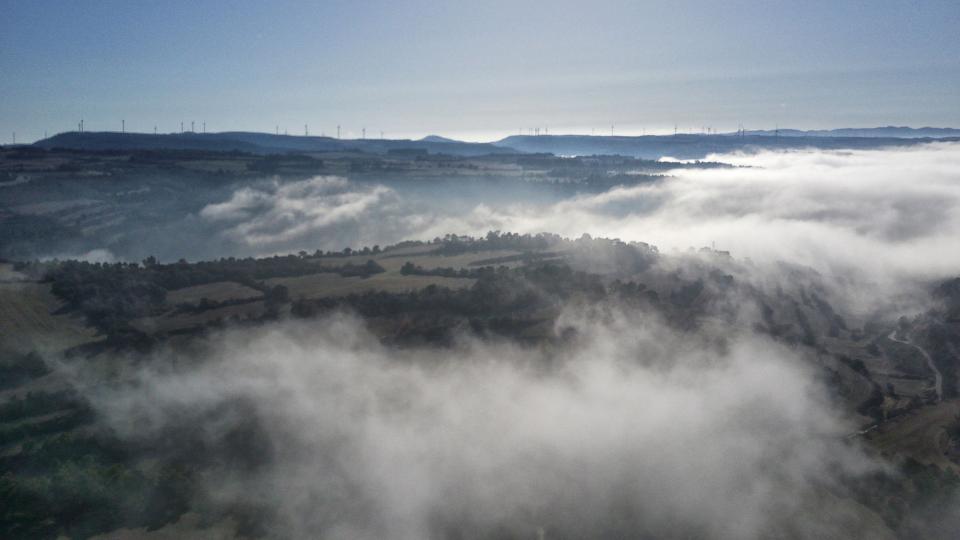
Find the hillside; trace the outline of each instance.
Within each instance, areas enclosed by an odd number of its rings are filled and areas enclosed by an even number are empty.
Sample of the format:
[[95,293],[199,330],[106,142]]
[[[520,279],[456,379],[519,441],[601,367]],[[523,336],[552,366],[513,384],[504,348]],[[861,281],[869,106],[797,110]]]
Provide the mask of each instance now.
[[[908,138],[869,136],[813,136],[797,137],[757,135],[749,133],[745,136],[684,134],[668,136],[602,136],[568,135],[511,136],[494,143],[498,146],[524,152],[564,155],[620,155],[646,159],[669,157],[681,159],[702,159],[711,154],[742,151],[751,152],[767,149],[783,150],[805,148],[828,149],[870,149],[909,146],[934,141],[930,138]],[[960,138],[952,137],[935,140],[955,141]]]
[[806,131],[786,129],[775,131],[747,131],[744,136],[729,134],[712,135],[686,134],[655,136],[518,135],[490,143],[463,142],[436,135],[430,135],[418,140],[394,139],[341,139],[319,136],[301,136],[248,132],[157,134],[106,132],[66,132],[35,142],[34,146],[47,149],[57,148],[90,151],[113,150],[182,150],[249,153],[258,154],[358,152],[374,154],[405,153],[422,153],[468,157],[502,154],[531,153],[548,153],[560,156],[619,155],[645,159],[672,157],[682,159],[702,159],[711,154],[741,151],[752,152],[767,149],[815,148],[820,149],[868,149],[909,146],[934,141],[960,141],[960,130],[949,128],[921,128],[887,127],[877,128]]
[[915,128],[904,126],[887,126],[883,127],[861,128],[844,128],[817,130],[782,129],[776,130],[746,130],[746,135],[793,137],[846,137],[869,138],[873,137],[888,138],[947,138],[960,136],[960,129],[950,128],[925,127]]
[[57,148],[92,151],[97,150],[190,150],[226,152],[237,151],[260,154],[359,151],[368,153],[383,154],[393,151],[414,151],[461,156],[477,156],[491,154],[515,153],[514,150],[485,143],[471,143],[448,140],[440,141],[432,140],[344,139],[316,136],[295,136],[248,132],[157,134],[106,132],[66,132],[35,142],[34,146],[48,149]]
[[[163,391],[189,397],[184,378],[165,388],[164,369],[197,377],[220,365],[211,348],[224,347],[223,336],[283,336],[266,350],[252,341],[254,364],[244,366],[244,343],[228,350],[220,383],[243,372],[302,374],[263,352],[288,352],[300,336],[344,331],[345,312],[360,328],[346,335],[352,351],[389,351],[389,370],[378,380],[429,381],[420,391],[431,394],[439,391],[431,374],[491,363],[464,356],[463,343],[489,341],[501,351],[523,351],[542,378],[591,343],[591,325],[569,317],[578,309],[643,337],[656,319],[657,343],[643,345],[645,362],[673,338],[705,345],[712,358],[725,359],[737,335],[781,346],[832,391],[832,404],[855,431],[818,439],[833,452],[847,453],[857,444],[889,457],[889,469],[852,479],[842,476],[804,496],[805,505],[826,499],[851,526],[872,531],[871,538],[930,537],[938,522],[919,528],[908,516],[943,513],[940,504],[956,486],[960,460],[956,371],[947,372],[943,398],[933,392],[935,374],[922,360],[927,351],[945,368],[955,365],[948,350],[960,340],[960,328],[936,309],[900,323],[874,316],[865,321],[841,310],[816,273],[796,266],[772,287],[755,282],[756,266],[714,250],[668,255],[647,244],[606,239],[491,233],[481,239],[452,235],[430,242],[409,241],[384,248],[201,262],[92,264],[74,261],[22,263],[11,269],[30,290],[8,291],[8,298],[26,306],[20,328],[62,338],[63,356],[41,355],[14,347],[0,333],[0,350],[18,351],[3,358],[0,409],[0,470],[7,499],[0,516],[0,533],[6,538],[88,537],[113,530],[175,528],[198,513],[203,527],[240,529],[239,536],[273,538],[257,531],[283,528],[272,499],[247,499],[242,492],[210,491],[211,478],[253,483],[288,448],[301,443],[297,435],[275,432],[277,422],[245,394],[213,391],[202,379],[194,385],[205,397],[169,413]],[[756,415],[739,408],[725,409],[731,390],[701,403],[721,409],[719,432],[700,425],[689,443],[705,450],[704,456],[722,456],[723,431],[732,430],[738,445],[745,426],[757,425]],[[302,383],[313,399],[356,385],[371,394],[358,359],[347,370],[349,385],[333,371]],[[299,434],[330,417],[353,414],[329,406],[309,411],[290,433]],[[629,399],[648,399],[669,413],[671,423],[688,409],[660,404],[655,386],[630,387]],[[604,402],[616,398],[615,381],[630,376],[631,355],[625,355],[602,393]],[[415,371],[415,379],[403,378],[407,351],[444,364]],[[764,381],[763,387],[774,385],[768,407],[780,407],[799,397],[786,385]],[[788,463],[803,439],[788,439],[782,455],[768,449],[770,464]],[[373,406],[400,415],[404,405],[396,389]],[[268,378],[271,401],[289,388]],[[628,431],[645,414],[641,409],[617,427]],[[459,395],[484,387],[472,379],[456,388]],[[142,426],[133,421],[140,409],[156,413]],[[741,386],[759,376],[749,371],[735,373]],[[512,419],[492,423],[496,432],[510,432]],[[531,384],[511,391],[511,402],[530,392]],[[567,387],[563,379],[551,385],[549,397]],[[583,369],[604,361],[590,353]],[[70,324],[51,323],[53,309]],[[951,285],[937,289],[955,302]],[[581,414],[581,408],[564,408],[566,416]],[[701,369],[717,377],[716,366],[702,365]],[[453,423],[481,430],[480,422]],[[159,374],[141,380],[150,368]]]

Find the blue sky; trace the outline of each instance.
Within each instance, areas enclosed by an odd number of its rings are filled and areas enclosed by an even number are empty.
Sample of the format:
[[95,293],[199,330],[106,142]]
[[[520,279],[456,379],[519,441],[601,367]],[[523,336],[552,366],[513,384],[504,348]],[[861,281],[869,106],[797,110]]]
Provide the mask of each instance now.
[[0,140],[7,143],[14,129],[21,141],[75,128],[82,114],[88,130],[119,130],[122,118],[131,131],[177,131],[180,121],[206,122],[209,130],[290,131],[332,134],[342,124],[345,136],[358,136],[364,126],[369,136],[414,137],[437,133],[477,140],[496,138],[537,126],[556,132],[581,132],[652,133],[711,126],[717,129],[790,127],[809,128],[886,125],[960,126],[960,5],[959,1],[779,2],[642,2],[638,1],[466,2],[374,1],[330,2],[122,1],[0,0]]

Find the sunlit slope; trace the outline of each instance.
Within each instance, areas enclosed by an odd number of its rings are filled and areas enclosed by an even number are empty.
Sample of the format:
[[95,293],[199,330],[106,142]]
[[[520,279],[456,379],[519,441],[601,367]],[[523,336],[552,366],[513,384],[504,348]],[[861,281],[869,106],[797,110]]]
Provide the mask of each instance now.
[[51,293],[49,284],[21,281],[0,282],[0,350],[21,354],[25,354],[32,351],[45,352],[56,352],[83,343],[97,339],[95,330],[86,326],[81,318],[75,315],[57,314],[63,303]]

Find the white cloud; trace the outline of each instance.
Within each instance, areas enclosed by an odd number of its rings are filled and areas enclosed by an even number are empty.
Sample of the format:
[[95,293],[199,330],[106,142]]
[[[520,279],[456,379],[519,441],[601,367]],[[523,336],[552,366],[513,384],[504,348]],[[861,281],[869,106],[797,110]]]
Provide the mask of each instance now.
[[381,185],[358,186],[338,177],[316,177],[308,180],[286,183],[275,181],[264,187],[245,187],[235,192],[230,199],[222,203],[211,204],[202,209],[200,216],[209,221],[229,224],[224,234],[238,243],[254,248],[285,244],[299,240],[305,241],[310,235],[332,234],[339,227],[360,225],[360,220],[376,219],[376,214],[384,210],[395,198],[394,191]]
[[528,233],[546,231],[574,237],[583,233],[652,243],[665,251],[712,245],[758,261],[787,261],[838,274],[853,272],[868,278],[937,277],[958,272],[960,264],[960,176],[960,144],[936,143],[907,149],[856,151],[827,151],[817,150],[712,156],[708,158],[751,167],[731,169],[676,169],[670,178],[652,184],[618,188],[600,194],[581,196],[547,206],[517,204],[496,209],[481,204],[465,217],[440,215],[421,234],[422,238],[449,232],[480,234],[489,228]]
[[206,363],[179,362],[185,371],[162,373],[157,369],[139,372],[136,385],[99,394],[98,405],[121,436],[135,436],[202,417],[212,441],[237,418],[214,422],[204,415],[236,400],[255,406],[242,420],[258,419],[273,454],[267,469],[208,476],[210,494],[229,500],[241,499],[269,506],[280,518],[271,528],[280,536],[294,537],[419,539],[440,536],[445,527],[491,531],[499,527],[522,537],[535,537],[537,527],[578,537],[642,532],[658,537],[764,538],[790,531],[795,537],[819,538],[859,529],[869,536],[873,516],[847,502],[823,498],[839,473],[857,475],[877,466],[842,437],[851,428],[836,417],[797,353],[756,337],[732,336],[727,352],[716,351],[709,341],[677,335],[653,321],[624,315],[602,323],[570,313],[558,324],[579,329],[580,341],[555,357],[513,345],[467,342],[452,350],[383,348],[354,319],[338,317],[305,325],[290,324],[254,331],[230,332],[215,339]]
[[815,150],[717,155],[708,158],[750,167],[730,169],[676,169],[669,178],[653,183],[579,196],[552,203],[521,196],[509,203],[489,202],[481,190],[473,206],[453,194],[419,193],[330,177],[237,190],[227,202],[206,206],[200,216],[212,223],[224,223],[226,236],[243,245],[264,251],[330,245],[386,244],[409,238],[429,239],[451,233],[481,235],[490,230],[556,233],[575,238],[583,234],[652,243],[664,251],[715,244],[739,257],[768,262],[779,260],[810,266],[825,272],[848,275],[851,271],[873,280],[897,280],[906,277],[940,277],[960,270],[960,143],[936,143],[903,149],[852,151]]

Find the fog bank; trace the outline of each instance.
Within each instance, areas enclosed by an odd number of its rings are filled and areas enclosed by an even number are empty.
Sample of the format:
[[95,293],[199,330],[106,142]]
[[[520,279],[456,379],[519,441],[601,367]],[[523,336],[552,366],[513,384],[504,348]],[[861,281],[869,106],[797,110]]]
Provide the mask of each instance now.
[[884,286],[906,279],[940,278],[954,274],[960,266],[960,250],[955,249],[960,233],[960,143],[936,143],[905,149],[850,151],[818,150],[715,155],[708,159],[745,166],[733,169],[679,169],[660,181],[558,199],[555,192],[538,196],[533,188],[510,190],[515,196],[503,197],[503,186],[471,184],[461,192],[449,185],[431,191],[379,184],[360,183],[326,177],[265,188],[244,188],[224,202],[207,206],[199,215],[222,228],[222,236],[252,252],[266,254],[295,249],[340,249],[349,245],[384,245],[406,239],[428,240],[452,233],[479,236],[493,229],[524,233],[551,232],[574,238],[584,234],[652,243],[665,252],[713,245],[736,256],[762,262],[785,261],[814,268],[825,273],[874,281]]
[[836,479],[878,467],[843,437],[852,428],[833,413],[823,391],[797,353],[763,339],[744,335],[724,340],[678,335],[647,317],[619,314],[601,320],[570,313],[557,323],[579,335],[571,347],[555,354],[512,345],[465,340],[453,349],[386,350],[353,318],[338,316],[310,324],[288,323],[254,331],[229,331],[214,338],[203,363],[163,353],[118,386],[85,388],[109,423],[123,438],[149,437],[173,426],[200,424],[208,441],[222,440],[238,424],[256,422],[256,468],[211,472],[205,492],[221,501],[242,501],[269,508],[275,520],[270,529],[276,537],[373,538],[421,539],[500,532],[535,538],[540,528],[550,537],[761,538],[782,535],[800,538],[844,538],[856,531],[873,531],[879,524],[843,496]]
[[739,257],[763,261],[783,260],[838,274],[855,272],[874,278],[885,276],[940,276],[954,274],[960,266],[960,250],[954,249],[960,234],[960,144],[936,143],[909,149],[858,151],[801,151],[709,156],[713,160],[751,167],[733,169],[675,170],[672,177],[654,184],[619,188],[597,195],[581,196],[543,208],[518,206],[496,209],[480,205],[466,217],[441,217],[422,237],[453,229],[477,233],[487,228],[524,232],[548,231],[575,237],[583,233],[652,243],[664,251],[714,245]]

